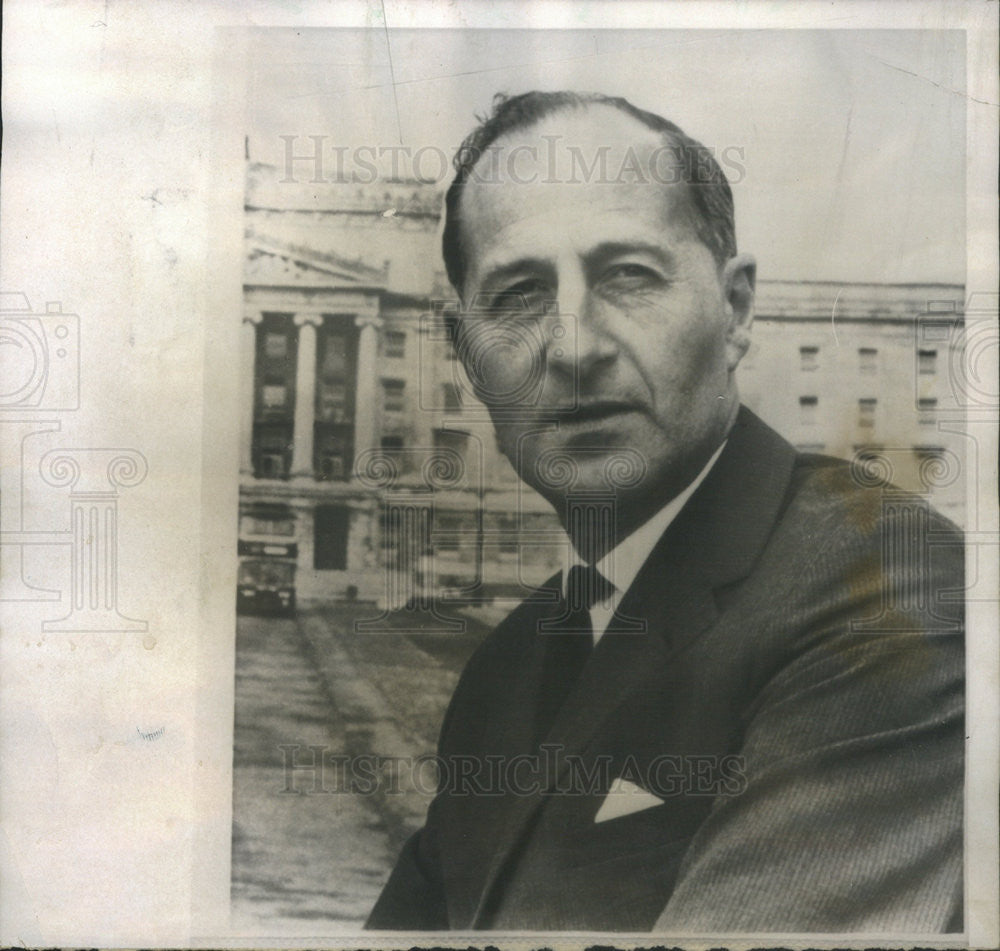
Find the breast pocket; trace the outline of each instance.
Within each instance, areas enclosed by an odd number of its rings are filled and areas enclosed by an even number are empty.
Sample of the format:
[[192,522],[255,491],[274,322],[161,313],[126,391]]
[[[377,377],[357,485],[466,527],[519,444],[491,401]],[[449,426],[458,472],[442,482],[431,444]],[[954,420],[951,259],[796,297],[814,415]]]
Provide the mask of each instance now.
[[710,811],[711,799],[698,797],[674,797],[663,800],[660,804],[601,822],[594,822],[577,830],[568,837],[570,864],[576,866],[614,860],[623,856],[633,856],[646,851],[683,849]]

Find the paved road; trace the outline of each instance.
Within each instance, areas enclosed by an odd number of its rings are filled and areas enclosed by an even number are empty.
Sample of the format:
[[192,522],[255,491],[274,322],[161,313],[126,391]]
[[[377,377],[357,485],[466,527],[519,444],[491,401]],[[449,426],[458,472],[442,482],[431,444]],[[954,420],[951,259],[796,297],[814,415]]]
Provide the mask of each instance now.
[[402,842],[420,824],[432,791],[433,774],[407,763],[434,750],[437,731],[460,668],[483,632],[482,625],[470,624],[465,635],[384,633],[355,634],[353,621],[372,610],[355,604],[302,610],[295,620],[241,617],[237,627],[232,904],[233,926],[250,936],[319,935],[356,930],[364,920],[389,873]]

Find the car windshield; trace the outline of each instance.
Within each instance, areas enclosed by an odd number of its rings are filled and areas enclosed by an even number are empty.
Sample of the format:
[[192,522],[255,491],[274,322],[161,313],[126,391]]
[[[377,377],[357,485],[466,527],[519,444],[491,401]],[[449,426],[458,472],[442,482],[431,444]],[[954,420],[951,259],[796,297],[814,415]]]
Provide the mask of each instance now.
[[243,561],[240,566],[239,579],[239,584],[269,587],[290,586],[294,580],[294,564],[287,562],[263,560]]

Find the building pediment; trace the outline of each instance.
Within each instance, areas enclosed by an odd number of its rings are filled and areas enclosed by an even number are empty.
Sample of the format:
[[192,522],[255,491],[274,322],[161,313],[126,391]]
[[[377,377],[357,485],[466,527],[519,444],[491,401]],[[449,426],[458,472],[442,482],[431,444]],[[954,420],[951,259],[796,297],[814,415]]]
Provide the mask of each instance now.
[[286,242],[250,232],[247,237],[244,271],[244,285],[260,287],[271,286],[308,288],[348,288],[352,289],[373,288],[384,288],[387,277],[386,270],[372,267],[358,260],[351,260],[332,253]]

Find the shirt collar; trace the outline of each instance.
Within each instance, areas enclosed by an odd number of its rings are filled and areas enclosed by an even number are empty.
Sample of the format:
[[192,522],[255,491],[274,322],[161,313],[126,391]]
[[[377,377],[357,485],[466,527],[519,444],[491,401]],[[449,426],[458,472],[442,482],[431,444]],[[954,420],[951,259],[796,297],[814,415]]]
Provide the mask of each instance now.
[[[648,558],[657,542],[714,466],[726,444],[725,439],[691,483],[650,518],[598,561],[595,566],[601,574],[614,585],[615,591],[612,599],[617,603],[631,585],[642,566]],[[561,579],[563,597],[566,597],[566,580],[571,567],[585,564],[571,544]]]

